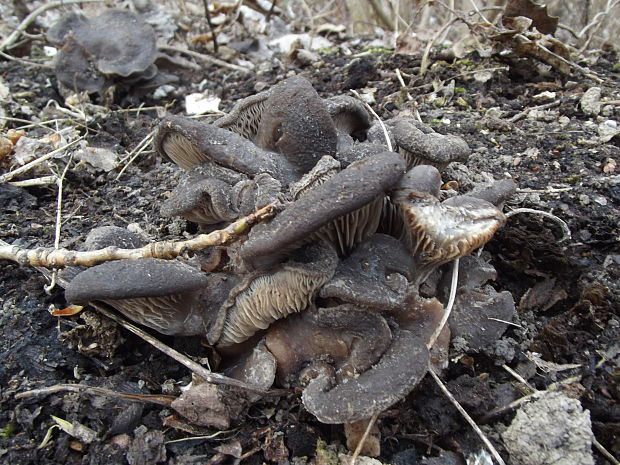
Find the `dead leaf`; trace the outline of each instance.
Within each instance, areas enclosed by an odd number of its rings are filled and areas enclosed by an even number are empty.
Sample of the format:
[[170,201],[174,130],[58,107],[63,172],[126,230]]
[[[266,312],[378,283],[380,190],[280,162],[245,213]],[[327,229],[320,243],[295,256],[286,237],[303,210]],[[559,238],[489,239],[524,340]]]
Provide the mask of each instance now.
[[50,311],[50,315],[59,317],[62,316],[73,316],[79,313],[83,310],[84,306],[74,305],[69,305],[69,306],[62,309],[51,309]]
[[519,304],[520,310],[530,310],[545,311],[549,309],[558,302],[567,298],[568,296],[564,289],[556,286],[556,278],[550,278],[536,284],[525,293],[522,297]]
[[544,34],[554,34],[557,28],[559,18],[548,14],[546,5],[541,5],[531,0],[508,0],[503,14],[502,23],[505,25],[504,21],[516,17],[526,17],[532,19],[532,24],[536,29]]

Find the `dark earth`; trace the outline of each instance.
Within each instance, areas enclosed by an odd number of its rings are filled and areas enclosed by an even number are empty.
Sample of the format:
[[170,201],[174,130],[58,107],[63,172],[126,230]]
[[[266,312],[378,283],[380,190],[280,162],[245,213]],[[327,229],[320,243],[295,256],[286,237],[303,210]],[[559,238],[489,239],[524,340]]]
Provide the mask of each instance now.
[[[424,78],[417,78],[422,56],[386,53],[380,49],[347,57],[337,52],[320,55],[320,61],[305,67],[286,60],[251,75],[204,64],[202,71],[178,70],[181,81],[166,102],[119,92],[109,110],[72,125],[93,146],[110,148],[120,154],[131,151],[158,123],[157,110],[125,111],[120,110],[174,102],[167,111],[182,113],[181,100],[207,77],[206,87],[222,99],[222,110],[228,111],[236,101],[296,73],[308,78],[323,98],[363,87],[376,88],[374,108],[383,120],[405,109],[417,109],[423,121],[439,132],[462,136],[472,149],[467,173],[452,166],[443,173],[443,181],[458,180],[461,190],[469,190],[468,180],[484,171],[496,178],[513,177],[520,189],[505,209],[528,208],[549,212],[567,223],[572,237],[568,238],[556,220],[530,213],[514,214],[485,248],[498,272],[495,288],[512,292],[518,313],[499,342],[478,352],[453,345],[449,365],[442,376],[449,390],[480,425],[509,464],[508,456],[499,435],[514,418],[514,408],[485,419],[487,413],[531,392],[501,365],[512,368],[537,389],[544,390],[565,379],[560,388],[589,411],[595,437],[613,456],[620,457],[620,245],[619,241],[620,175],[612,168],[620,158],[620,135],[601,143],[597,127],[608,120],[620,120],[620,66],[615,52],[601,52],[590,56],[586,64],[604,80],[600,85],[576,72],[569,77],[551,69],[540,71],[534,59],[480,58],[476,53],[459,60],[443,55],[431,55],[431,68]],[[220,433],[181,423],[181,429],[163,425],[172,410],[150,403],[136,403],[83,393],[65,392],[15,399],[19,392],[60,384],[77,383],[129,393],[177,395],[192,377],[188,370],[140,339],[89,309],[74,317],[52,317],[47,309],[66,307],[62,288],[56,286],[48,296],[43,290],[48,281],[39,270],[2,261],[0,291],[2,336],[0,340],[0,462],[9,464],[233,463],[239,455],[242,463],[334,463],[337,452],[346,452],[342,426],[322,425],[302,407],[298,392],[257,402],[234,428]],[[159,209],[182,170],[150,151],[143,154],[116,180],[120,168],[107,173],[73,163],[65,176],[63,194],[61,247],[76,248],[94,226],[115,225],[142,231],[154,240],[177,238],[183,231],[196,232],[195,225],[160,217]],[[484,448],[481,441],[428,375],[412,394],[379,417],[382,463],[460,464],[468,454]],[[56,185],[22,188],[0,183],[0,239],[22,247],[53,246],[57,196]],[[43,118],[68,118],[46,104],[52,99],[63,105],[53,71],[0,60],[0,76],[11,90],[10,116],[30,120],[18,103],[23,100]],[[92,428],[98,437],[88,444],[56,428],[41,448],[52,422],[51,415]],[[162,341],[199,361],[212,354],[198,339],[165,337],[152,332]],[[587,115],[579,104],[584,92],[597,85],[611,104],[603,103],[599,115]],[[454,92],[442,101],[432,100],[433,82],[447,86],[454,79]],[[39,138],[50,133],[36,127],[26,129],[28,137]],[[408,102],[395,70],[399,69],[413,99]],[[553,102],[551,107],[513,118],[522,111]],[[491,70],[487,81],[473,78],[479,70]],[[52,168],[62,173],[66,160],[52,160]],[[594,449],[595,464],[610,463]],[[9,120],[4,130],[25,125]],[[546,101],[535,96],[544,92],[554,92]]]

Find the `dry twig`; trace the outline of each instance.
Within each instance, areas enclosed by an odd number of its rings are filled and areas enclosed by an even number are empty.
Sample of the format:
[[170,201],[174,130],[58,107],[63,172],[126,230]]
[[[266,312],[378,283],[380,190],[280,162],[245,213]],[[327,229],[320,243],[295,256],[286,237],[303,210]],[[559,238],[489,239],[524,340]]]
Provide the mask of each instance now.
[[349,465],[355,465],[357,459],[365,443],[370,432],[378,417],[379,413],[377,411],[369,420],[367,426],[351,458]]
[[272,217],[275,213],[276,204],[274,203],[262,208],[253,213],[234,222],[224,229],[214,231],[208,234],[202,234],[188,240],[155,242],[141,248],[133,249],[122,249],[115,247],[109,247],[99,250],[78,252],[64,249],[52,249],[48,248],[26,249],[12,245],[0,246],[0,259],[12,260],[22,265],[27,265],[43,267],[88,266],[93,266],[106,261],[126,259],[153,258],[172,259],[189,252],[195,251],[213,246],[222,245],[235,240],[248,231],[251,226],[259,222]]
[[229,63],[210,56],[189,50],[178,47],[168,46],[161,46],[158,50],[169,52],[173,52],[187,55],[196,59],[213,64],[218,66],[245,73],[251,72],[251,70],[247,68]]
[[435,372],[431,368],[429,372],[437,384],[438,386],[463,417],[472,427],[484,443],[499,465],[506,465],[499,453],[480,428],[453,396],[446,387]]
[[571,239],[572,235],[567,223],[558,217],[550,213],[544,211],[527,208],[519,208],[509,212],[504,215],[508,218],[517,214],[526,213],[538,215],[543,216],[549,218],[557,223],[561,228],[563,233],[563,237],[558,242],[563,242],[564,240]]

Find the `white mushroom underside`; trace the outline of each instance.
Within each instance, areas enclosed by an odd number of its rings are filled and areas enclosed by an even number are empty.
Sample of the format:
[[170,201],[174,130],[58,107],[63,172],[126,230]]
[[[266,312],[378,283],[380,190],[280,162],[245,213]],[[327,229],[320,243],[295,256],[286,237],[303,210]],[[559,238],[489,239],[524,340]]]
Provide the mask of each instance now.
[[179,133],[172,132],[165,137],[162,143],[163,150],[176,164],[185,169],[189,169],[196,165],[198,165],[208,161],[207,157],[199,151],[197,147],[184,136]]
[[424,264],[439,265],[467,254],[489,241],[503,221],[503,216],[495,207],[481,208],[474,210],[446,205],[436,202],[422,204],[411,204],[401,205],[401,210],[406,227],[401,238],[411,250],[414,257]]
[[382,195],[373,201],[357,210],[337,218],[324,226],[312,235],[312,239],[321,239],[333,245],[340,254],[344,255],[369,236],[377,231],[381,218],[381,211],[383,207],[384,197]]
[[268,95],[263,95],[259,94],[260,98],[248,100],[247,105],[243,105],[238,108],[234,108],[228,115],[222,118],[215,123],[216,126],[230,131],[242,136],[249,140],[253,140],[257,133],[259,125]]
[[156,330],[163,334],[178,334],[177,329],[183,326],[186,317],[182,302],[182,298],[180,294],[173,294],[159,297],[151,297],[131,298],[119,300],[106,300],[105,302],[117,309],[126,316],[136,322],[143,325]]
[[319,273],[314,274],[304,273],[299,270],[284,269],[269,275],[263,275],[254,279],[247,288],[237,295],[234,306],[228,310],[226,319],[218,345],[228,345],[245,341],[260,329],[265,329],[272,323],[289,315],[303,310],[309,305],[315,291],[330,278]]

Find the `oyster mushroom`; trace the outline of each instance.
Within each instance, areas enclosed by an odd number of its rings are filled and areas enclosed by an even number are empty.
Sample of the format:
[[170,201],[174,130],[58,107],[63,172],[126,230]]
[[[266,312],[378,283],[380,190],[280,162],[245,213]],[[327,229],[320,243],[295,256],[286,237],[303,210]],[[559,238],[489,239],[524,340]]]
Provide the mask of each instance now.
[[482,199],[464,195],[453,197],[442,202],[434,195],[438,188],[439,173],[433,167],[422,165],[413,168],[394,190],[390,197],[402,219],[403,228],[400,237],[412,252],[418,273],[417,282],[422,282],[432,270],[442,264],[468,254],[491,239],[496,230],[505,222],[505,217],[499,209],[492,204]]
[[335,424],[348,423],[370,417],[374,414],[385,410],[408,394],[427,372],[430,358],[429,351],[421,338],[406,330],[394,329],[391,345],[376,364],[356,377],[334,385],[335,380],[334,373],[320,364],[310,366],[304,374],[309,381],[302,394],[302,401],[307,410],[323,423]]
[[300,312],[309,306],[317,290],[332,277],[337,263],[337,255],[329,245],[320,242],[316,242],[299,249],[287,262],[268,272],[260,271],[246,276],[244,280],[230,292],[227,300],[223,303],[219,318],[211,327],[208,334],[209,341],[220,346],[227,346],[245,341],[258,331],[267,328],[270,324],[291,314]]
[[404,162],[400,156],[392,152],[383,152],[354,163],[317,186],[309,190],[289,205],[267,225],[259,230],[254,230],[240,249],[240,256],[249,267],[257,266],[261,262],[273,262],[302,244],[315,239],[323,239],[334,246],[341,253],[345,253],[376,230],[380,221],[381,212],[386,190],[398,182],[404,171]]
[[179,116],[168,116],[163,120],[158,129],[155,138],[154,145],[159,154],[168,158],[178,165],[185,169],[189,169],[196,165],[208,162],[233,170],[251,177],[261,173],[265,173],[286,184],[300,178],[303,173],[283,156],[279,154],[261,149],[242,136],[206,123]]
[[269,328],[265,340],[266,347],[273,354],[277,361],[277,376],[280,383],[284,385],[297,376],[301,368],[308,362],[328,357],[333,361],[336,376],[339,381],[353,377],[365,371],[377,362],[391,343],[392,333],[385,319],[378,313],[349,304],[344,304],[335,307],[325,308],[310,308],[301,314],[292,316],[278,322]]
[[322,287],[319,296],[324,299],[330,299],[339,302],[352,302],[363,307],[381,311],[386,311],[401,308],[405,301],[409,282],[413,281],[415,268],[414,262],[404,245],[395,238],[382,234],[374,234],[355,248],[352,253],[339,264],[333,278]]
[[264,149],[281,153],[295,166],[299,167],[302,172],[308,172],[323,155],[335,155],[337,144],[336,130],[325,105],[309,82],[303,78],[294,76],[278,84],[272,89],[268,98],[265,102],[255,140],[256,145]]
[[[470,152],[469,145],[458,136],[438,134],[429,127],[412,119],[396,118],[384,122],[396,149],[406,160],[408,169],[421,164],[435,166],[441,171],[451,162],[463,162],[468,159]],[[385,145],[385,136],[383,130],[379,124],[373,124],[368,133],[368,142]]]
[[211,163],[206,163],[192,167],[162,205],[161,210],[162,215],[169,217],[180,216],[188,220],[201,224],[215,224],[226,221],[232,221],[276,200],[280,194],[281,186],[279,182],[264,172],[251,179],[244,175]]
[[55,68],[57,77],[61,83],[70,88],[92,92],[101,91],[115,80],[151,80],[158,72],[154,63],[157,53],[155,31],[135,14],[127,10],[109,9],[93,19],[89,19],[78,13],[68,13],[48,31],[47,38],[51,42],[62,47],[56,59]]
[[132,320],[165,334],[174,335],[205,335],[218,316],[221,304],[225,301],[231,288],[235,285],[236,281],[233,277],[223,273],[206,274],[182,262],[150,258],[134,260],[123,260],[106,262],[83,271],[70,281],[65,288],[65,296],[68,302],[83,304],[93,301],[102,301],[108,303]]

